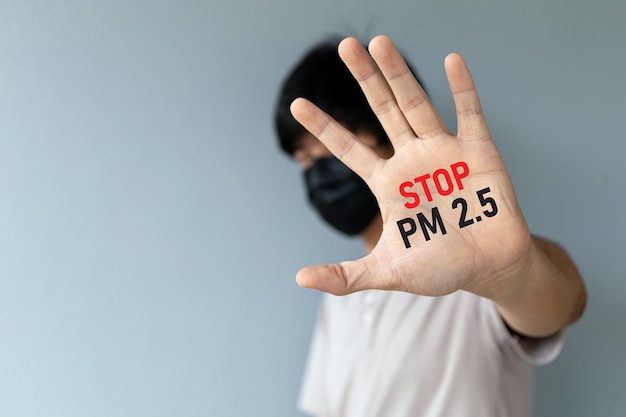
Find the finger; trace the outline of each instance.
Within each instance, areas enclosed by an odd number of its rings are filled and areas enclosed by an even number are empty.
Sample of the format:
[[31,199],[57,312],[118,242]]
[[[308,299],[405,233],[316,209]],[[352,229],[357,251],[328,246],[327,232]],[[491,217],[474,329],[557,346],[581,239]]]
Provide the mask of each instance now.
[[369,179],[374,168],[381,158],[369,147],[357,139],[356,136],[349,131],[331,117],[308,100],[302,98],[298,98],[292,103],[290,108],[293,116],[300,123],[312,134],[318,138],[333,154],[358,175],[366,181]]
[[408,140],[414,139],[415,134],[398,106],[392,90],[372,58],[358,40],[354,38],[347,38],[340,43],[338,50],[341,58],[359,84],[367,99],[373,111],[378,118],[394,146],[399,146]]
[[306,267],[300,270],[296,276],[296,280],[299,285],[305,288],[315,289],[337,295],[344,295],[363,290],[373,288],[368,268],[364,259],[359,260],[344,262],[337,264],[322,265]]
[[370,42],[369,49],[371,55],[377,64],[392,90],[399,107],[415,133],[421,138],[433,137],[447,131],[427,96],[399,52],[393,44],[390,38],[386,36],[378,36]]
[[460,138],[489,138],[489,132],[476,89],[471,75],[464,60],[459,54],[454,53],[447,56],[444,64],[449,83],[453,96],[456,108],[458,129],[457,136]]

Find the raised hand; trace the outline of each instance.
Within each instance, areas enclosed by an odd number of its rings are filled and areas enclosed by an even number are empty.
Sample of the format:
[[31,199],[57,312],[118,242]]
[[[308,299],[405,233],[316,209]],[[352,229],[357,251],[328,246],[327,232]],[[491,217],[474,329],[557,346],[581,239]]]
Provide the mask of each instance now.
[[298,98],[292,105],[292,114],[335,155],[365,180],[378,200],[383,221],[383,233],[376,247],[362,259],[338,264],[303,268],[296,279],[301,285],[337,294],[343,294],[370,288],[401,290],[426,295],[446,295],[461,288],[480,293],[482,285],[491,289],[512,274],[528,265],[532,240],[504,164],[490,136],[472,78],[461,56],[452,53],[445,59],[445,68],[456,107],[458,126],[457,136],[451,134],[443,123],[401,56],[388,37],[379,36],[370,43],[369,54],[356,39],[346,39],[339,45],[339,54],[361,86],[372,108],[390,137],[394,150],[392,158],[383,159],[346,129],[310,102]]
[[372,108],[391,139],[395,154],[388,159],[382,158],[353,134],[314,105],[303,99],[294,100],[291,108],[293,115],[336,156],[365,180],[378,200],[383,222],[383,232],[375,248],[361,260],[303,268],[296,277],[300,285],[340,295],[366,289],[401,290],[423,295],[442,296],[461,289],[492,299],[504,320],[515,330],[529,336],[545,336],[558,331],[577,320],[583,313],[586,303],[586,289],[575,264],[560,245],[530,235],[504,164],[490,136],[472,78],[461,56],[452,53],[445,59],[445,68],[457,112],[457,135],[452,135],[443,123],[401,56],[388,37],[380,36],[370,42],[369,54],[357,40],[348,38],[339,45],[339,54],[361,86]]

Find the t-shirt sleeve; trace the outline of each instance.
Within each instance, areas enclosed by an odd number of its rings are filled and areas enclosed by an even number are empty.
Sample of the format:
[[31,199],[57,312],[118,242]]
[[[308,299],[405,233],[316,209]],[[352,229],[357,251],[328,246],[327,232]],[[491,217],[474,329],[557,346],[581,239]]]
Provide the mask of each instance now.
[[505,324],[493,302],[487,299],[483,299],[489,320],[496,337],[501,343],[506,344],[513,350],[520,359],[529,364],[534,365],[545,365],[555,360],[561,352],[565,339],[564,331],[563,330],[553,335],[540,338],[532,338],[523,336],[510,331]]
[[325,296],[320,305],[317,321],[314,330],[300,392],[298,403],[298,408],[305,413],[318,416],[325,413],[326,398],[323,390],[324,384],[324,362],[325,347],[327,342],[326,319],[325,321],[327,305]]

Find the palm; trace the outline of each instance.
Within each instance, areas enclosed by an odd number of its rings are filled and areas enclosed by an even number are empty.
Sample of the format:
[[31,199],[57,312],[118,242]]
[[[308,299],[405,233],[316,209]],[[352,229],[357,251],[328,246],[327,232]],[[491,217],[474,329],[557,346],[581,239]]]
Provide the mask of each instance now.
[[337,123],[308,101],[298,100],[292,106],[293,115],[338,157],[366,181],[379,201],[383,222],[383,233],[377,245],[369,255],[359,260],[330,266],[306,268],[300,272],[299,281],[304,285],[339,294],[370,288],[393,289],[428,295],[444,295],[459,289],[471,289],[504,274],[517,266],[530,241],[528,230],[515,198],[514,191],[502,160],[489,135],[471,77],[459,55],[450,55],[446,61],[446,70],[457,108],[458,136],[452,136],[444,126],[389,38],[380,37],[371,42],[370,51],[375,62],[355,39],[345,40],[340,47],[340,54],[363,89],[372,107],[388,134],[394,147],[394,156],[383,160]]

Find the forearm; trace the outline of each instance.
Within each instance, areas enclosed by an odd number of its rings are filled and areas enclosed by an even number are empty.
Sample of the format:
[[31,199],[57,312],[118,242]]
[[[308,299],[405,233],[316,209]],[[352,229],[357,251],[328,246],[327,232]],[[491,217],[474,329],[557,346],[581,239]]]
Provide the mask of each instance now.
[[486,296],[494,301],[502,317],[510,327],[521,334],[533,337],[541,337],[556,333],[579,319],[585,308],[587,295],[584,283],[576,266],[564,249],[555,243],[533,236],[529,248],[529,253],[520,266],[508,276],[499,280],[499,285],[492,288]]

